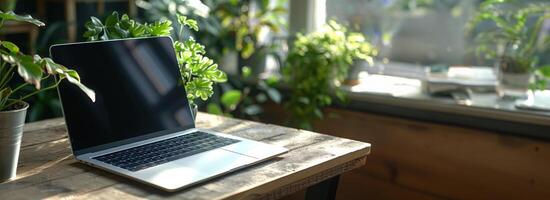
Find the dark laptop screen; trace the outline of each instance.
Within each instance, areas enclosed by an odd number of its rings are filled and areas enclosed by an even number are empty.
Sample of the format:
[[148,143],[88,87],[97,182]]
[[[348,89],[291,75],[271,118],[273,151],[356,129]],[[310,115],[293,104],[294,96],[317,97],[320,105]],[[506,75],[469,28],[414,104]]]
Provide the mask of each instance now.
[[192,118],[185,91],[182,85],[175,55],[170,38],[165,37],[136,39],[74,44],[54,46],[50,49],[53,60],[78,72],[83,83],[96,92],[96,101],[92,102],[86,95],[75,86],[64,81],[59,86],[59,93],[62,101],[63,109],[73,149],[77,155],[79,150],[99,149],[112,142],[125,143],[130,137],[136,140],[171,133],[176,131],[194,127],[194,123]]

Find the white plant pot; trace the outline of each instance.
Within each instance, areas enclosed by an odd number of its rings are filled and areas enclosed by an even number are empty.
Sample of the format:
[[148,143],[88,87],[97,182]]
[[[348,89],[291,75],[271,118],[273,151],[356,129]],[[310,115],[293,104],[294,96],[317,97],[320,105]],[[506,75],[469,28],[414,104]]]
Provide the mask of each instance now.
[[526,98],[529,87],[530,80],[533,74],[528,72],[526,73],[512,73],[500,72],[498,78],[498,83],[496,87],[497,94],[502,98],[509,98],[513,99]]

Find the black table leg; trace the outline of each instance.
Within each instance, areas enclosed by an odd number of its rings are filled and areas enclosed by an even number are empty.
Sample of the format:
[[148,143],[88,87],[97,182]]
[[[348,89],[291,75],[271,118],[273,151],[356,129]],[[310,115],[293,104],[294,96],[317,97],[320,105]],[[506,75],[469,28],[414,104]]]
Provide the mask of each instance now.
[[334,200],[336,196],[337,189],[339,180],[339,175],[338,175],[309,187],[308,188],[306,192],[305,199],[308,200]]

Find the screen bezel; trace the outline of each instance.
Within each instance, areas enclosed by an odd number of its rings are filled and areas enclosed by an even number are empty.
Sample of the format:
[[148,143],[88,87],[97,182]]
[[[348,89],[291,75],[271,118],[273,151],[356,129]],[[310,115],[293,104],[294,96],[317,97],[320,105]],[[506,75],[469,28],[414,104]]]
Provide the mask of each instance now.
[[[67,122],[67,120],[65,120],[65,124],[71,145],[72,152],[76,156],[108,149],[141,141],[170,134],[195,128],[195,124],[194,121],[187,126],[183,126],[175,129],[165,130],[150,133],[116,141],[84,148],[79,149],[74,146],[72,141],[71,132],[71,126]],[[130,40],[157,40],[159,43],[166,42],[173,44],[172,38],[167,36],[162,36],[158,37],[133,38],[127,39],[119,39],[103,41],[97,41],[83,42],[60,44],[52,45],[49,49],[50,57],[54,57],[55,52],[62,51],[59,49],[69,46],[73,46],[85,44],[106,43],[111,43],[122,42]],[[61,96],[59,87],[56,88],[61,105],[61,109],[64,117],[65,118],[65,110]],[[191,108],[188,103],[185,109],[191,117],[195,118],[191,112]],[[175,50],[171,47],[171,53],[175,60],[176,55]]]

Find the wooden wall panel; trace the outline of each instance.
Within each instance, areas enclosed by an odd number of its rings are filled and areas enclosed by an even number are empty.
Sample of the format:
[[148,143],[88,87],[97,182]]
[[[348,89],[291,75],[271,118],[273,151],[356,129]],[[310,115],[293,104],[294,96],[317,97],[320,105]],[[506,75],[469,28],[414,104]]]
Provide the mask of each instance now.
[[368,142],[374,145],[368,159],[366,167],[344,176],[339,189],[338,198],[344,199],[414,199],[550,199],[550,142],[531,139],[473,129],[411,120],[367,113],[333,109],[326,110],[335,113],[340,117],[326,119],[315,124],[316,131],[332,135]]

